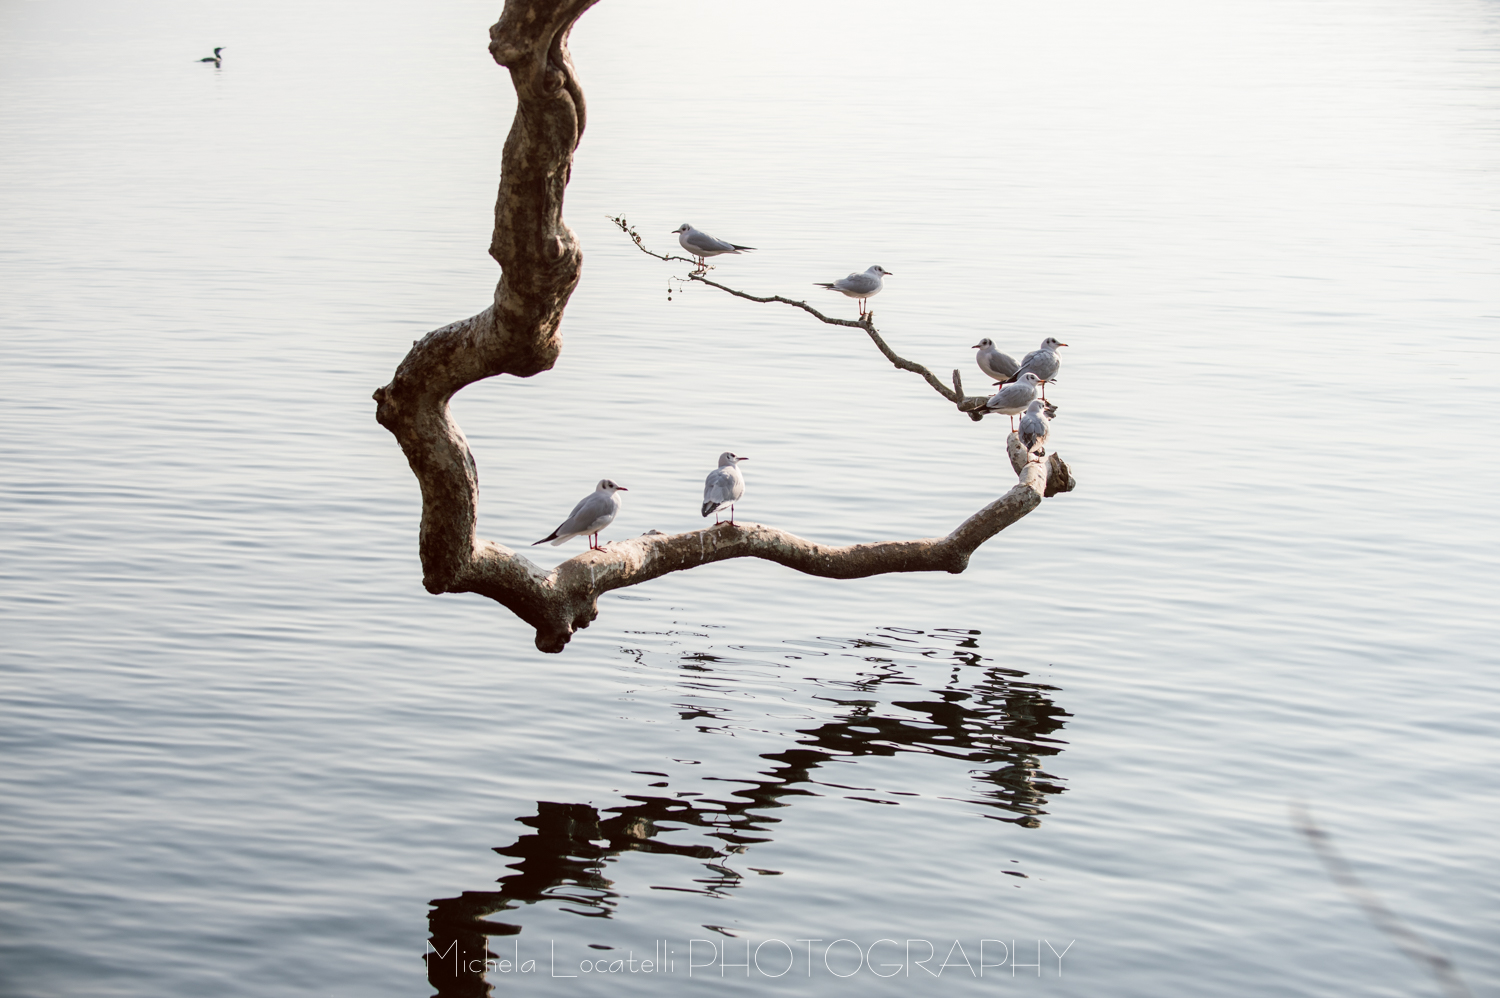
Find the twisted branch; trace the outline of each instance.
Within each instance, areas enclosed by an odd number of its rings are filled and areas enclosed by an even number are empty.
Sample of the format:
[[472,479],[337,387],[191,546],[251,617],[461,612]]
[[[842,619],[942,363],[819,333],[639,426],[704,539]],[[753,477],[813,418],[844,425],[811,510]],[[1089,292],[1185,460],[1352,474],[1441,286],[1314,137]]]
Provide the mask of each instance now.
[[[578,555],[548,572],[512,550],[477,536],[478,479],[474,457],[448,406],[454,393],[472,382],[504,373],[526,378],[551,368],[562,349],[557,333],[565,307],[580,277],[582,254],[574,234],[561,220],[563,199],[585,120],[585,104],[566,45],[571,26],[597,0],[508,0],[499,22],[491,30],[490,52],[509,71],[518,98],[515,117],[504,147],[491,254],[503,270],[490,306],[481,313],[433,331],[414,344],[387,385],[374,391],[377,418],[398,440],[419,483],[423,501],[419,544],[424,586],[432,593],[473,592],[498,601],[535,628],[538,649],[559,653],[574,633],[597,617],[597,598],[606,592],[707,563],[741,557],[761,557],[811,575],[847,579],[891,572],[963,571],[976,548],[1037,506],[1042,498],[1074,487],[1068,468],[1055,454],[1045,462],[1024,451],[1013,433],[1006,444],[1020,482],[942,538],[827,547],[766,526],[728,523],[671,536],[655,531]],[[964,397],[956,370],[951,392],[925,368],[894,355],[871,323],[831,319],[804,304],[777,297],[831,324],[860,326],[895,365],[920,374],[942,394],[977,419],[984,400]],[[664,260],[693,261],[647,251],[636,236],[640,249]],[[700,276],[707,284],[750,298]]]

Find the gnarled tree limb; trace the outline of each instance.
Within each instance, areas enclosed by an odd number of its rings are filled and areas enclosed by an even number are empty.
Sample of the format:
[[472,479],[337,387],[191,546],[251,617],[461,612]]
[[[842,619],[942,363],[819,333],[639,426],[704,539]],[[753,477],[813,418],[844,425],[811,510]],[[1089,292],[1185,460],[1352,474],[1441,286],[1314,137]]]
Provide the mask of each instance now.
[[[963,571],[974,549],[1036,507],[1043,497],[1073,488],[1068,468],[1055,454],[1046,462],[1021,450],[1014,433],[1008,445],[1021,482],[942,538],[827,547],[766,526],[728,523],[670,536],[656,531],[579,555],[547,572],[516,552],[477,536],[477,473],[472,453],[449,408],[452,395],[472,382],[504,373],[527,378],[550,368],[561,352],[557,329],[581,270],[581,249],[560,215],[573,157],[585,123],[585,103],[565,44],[573,23],[597,0],[508,0],[499,22],[491,30],[490,52],[510,72],[519,103],[505,144],[491,253],[503,270],[491,305],[479,314],[433,331],[413,345],[389,384],[375,391],[378,421],[396,436],[421,487],[423,506],[419,545],[425,586],[431,593],[473,592],[499,601],[536,629],[537,648],[559,653],[574,633],[597,617],[597,597],[606,592],[707,563],[741,557],[766,558],[808,574],[834,578],[855,578],[890,572]],[[956,371],[951,391],[925,368],[896,356],[870,323],[831,319],[806,305],[777,297],[833,324],[860,326],[895,365],[918,373],[962,410],[983,399],[964,398]]]

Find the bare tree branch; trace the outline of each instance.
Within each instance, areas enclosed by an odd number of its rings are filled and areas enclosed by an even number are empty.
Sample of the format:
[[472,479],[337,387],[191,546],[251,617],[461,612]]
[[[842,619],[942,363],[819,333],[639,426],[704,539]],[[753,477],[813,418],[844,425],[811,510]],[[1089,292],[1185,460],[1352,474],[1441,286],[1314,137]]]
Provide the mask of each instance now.
[[479,541],[471,567],[453,591],[473,591],[501,602],[537,630],[536,644],[542,651],[560,651],[576,629],[586,627],[598,615],[597,598],[610,590],[636,585],[669,573],[740,557],[759,557],[816,577],[851,579],[889,573],[930,571],[963,572],[975,549],[1038,506],[1043,497],[1073,486],[1067,466],[1054,454],[1048,462],[1023,461],[1018,484],[963,522],[946,537],[869,543],[834,547],[810,541],[771,527],[750,523],[724,523],[672,536],[654,531],[632,539],[608,542],[601,550],[589,550],[546,572],[518,553],[493,542]]
[[[828,316],[806,302],[777,295],[763,297],[750,294],[709,279],[700,272],[689,273],[687,279],[705,284],[737,297],[757,303],[782,303],[800,309],[827,324],[863,329],[883,355],[897,368],[918,374],[936,391],[972,419],[978,422],[986,413],[985,406],[988,396],[964,396],[959,370],[952,371],[953,389],[948,388],[925,366],[901,357],[892,350],[873,324],[873,312],[867,313],[858,320],[841,319]],[[694,260],[656,253],[645,247],[641,237],[623,216],[611,216],[610,220],[620,228],[646,254],[665,261],[676,260],[697,264]]]
[[[963,571],[975,549],[1055,493],[1074,487],[1068,468],[1055,454],[1046,461],[1025,453],[1014,433],[1006,444],[1020,483],[973,515],[946,537],[829,547],[756,524],[725,524],[670,536],[656,531],[588,551],[547,572],[516,552],[477,536],[478,479],[474,457],[449,408],[452,395],[470,383],[501,374],[529,377],[551,368],[560,353],[559,323],[581,272],[582,250],[560,215],[573,157],[585,123],[585,104],[566,45],[571,26],[596,0],[509,0],[491,32],[490,53],[510,71],[517,98],[515,117],[504,147],[491,253],[503,270],[490,307],[476,315],[433,331],[414,344],[387,385],[374,392],[377,420],[397,438],[419,483],[423,502],[419,547],[425,587],[432,593],[473,592],[498,601],[535,628],[538,649],[559,653],[576,630],[596,619],[600,594],[710,562],[753,556],[826,578],[855,578],[890,572]],[[985,400],[964,398],[956,371],[952,392],[925,368],[895,356],[871,324],[831,319],[804,304],[776,298],[798,306],[829,323],[862,327],[895,365],[920,374],[959,408]],[[616,220],[643,251],[664,260],[694,261],[649,252],[621,218]]]

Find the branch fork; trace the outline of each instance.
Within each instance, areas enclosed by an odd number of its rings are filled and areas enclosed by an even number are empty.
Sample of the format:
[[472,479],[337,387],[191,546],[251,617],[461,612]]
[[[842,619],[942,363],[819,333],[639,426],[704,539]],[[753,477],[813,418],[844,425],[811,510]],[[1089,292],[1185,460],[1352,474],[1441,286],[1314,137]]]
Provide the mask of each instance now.
[[[556,332],[581,271],[582,254],[575,235],[562,221],[563,198],[586,117],[585,102],[567,48],[568,33],[595,0],[509,0],[491,34],[490,51],[498,64],[508,67],[517,96],[516,114],[504,147],[491,254],[503,270],[491,305],[478,314],[435,330],[413,344],[390,383],[374,391],[377,420],[397,438],[420,485],[423,502],[419,544],[424,586],[432,593],[471,592],[499,601],[536,630],[535,645],[544,652],[560,653],[575,632],[597,618],[599,595],[677,571],[740,557],[759,557],[817,577],[849,579],[891,572],[963,571],[975,549],[1053,495],[1075,486],[1063,460],[1026,453],[1014,432],[1007,438],[1007,452],[1020,481],[944,537],[828,547],[759,523],[725,523],[671,536],[654,530],[633,539],[609,542],[546,571],[516,551],[477,536],[478,479],[474,457],[448,403],[467,384],[504,373],[526,378],[552,368],[562,348]],[[688,278],[753,301],[788,303],[829,324],[861,328],[894,366],[920,375],[940,394],[976,421],[983,416],[984,397],[965,397],[957,370],[950,390],[925,367],[895,355],[867,315],[858,321],[829,318],[808,304],[779,296],[756,297],[711,280],[700,272]],[[615,220],[642,251],[665,261],[697,261],[651,252],[622,217]]]

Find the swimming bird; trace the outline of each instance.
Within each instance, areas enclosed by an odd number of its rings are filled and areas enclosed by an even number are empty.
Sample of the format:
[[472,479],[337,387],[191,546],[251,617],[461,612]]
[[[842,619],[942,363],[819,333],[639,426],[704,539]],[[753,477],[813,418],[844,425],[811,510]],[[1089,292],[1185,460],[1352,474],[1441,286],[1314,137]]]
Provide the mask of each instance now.
[[988,399],[986,405],[987,411],[1009,415],[1011,419],[1011,430],[1015,430],[1015,416],[1026,411],[1037,396],[1037,390],[1042,380],[1033,372],[1026,371],[1017,375],[1015,381],[1002,384],[999,391]]
[[878,265],[873,265],[862,273],[852,273],[840,280],[832,283],[816,283],[816,286],[839,292],[849,297],[859,299],[860,317],[866,315],[866,300],[882,291],[883,284],[881,279],[885,276],[895,276]]
[[1038,446],[1044,446],[1050,431],[1050,421],[1046,402],[1039,398],[1031,402],[1019,422],[1019,435],[1022,444],[1028,454],[1032,453]]
[[700,273],[706,269],[706,258],[724,254],[737,254],[744,251],[754,251],[754,247],[738,245],[717,238],[694,228],[689,223],[684,223],[673,233],[679,235],[679,242],[683,249],[693,255],[697,261],[697,268]]
[[599,481],[594,492],[577,503],[567,518],[547,537],[533,543],[532,547],[550,541],[555,547],[576,536],[590,535],[590,549],[597,550],[602,549],[597,540],[598,533],[611,524],[618,514],[621,504],[618,493],[629,490],[607,479]]
[[1069,345],[1049,336],[1042,341],[1040,348],[1025,355],[1017,372],[1006,380],[1013,383],[1021,374],[1029,371],[1036,374],[1043,383],[1042,396],[1045,400],[1045,383],[1054,380],[1060,368],[1060,358],[1056,352],[1057,348]]
[[[715,512],[725,504],[729,504],[731,508],[731,523],[734,522],[734,504],[743,496],[745,489],[744,479],[736,463],[748,459],[730,452],[723,452],[718,458],[718,467],[706,476],[701,514],[705,518],[711,512]],[[716,514],[716,524],[720,521]]]
[[218,66],[221,64],[221,54],[224,47],[216,47],[213,51],[213,55],[209,57],[205,57],[198,60],[202,63],[212,63]]
[[992,380],[1004,381],[1017,373],[1021,365],[1008,355],[998,350],[990,338],[984,338],[972,347],[980,352],[976,356],[976,362],[983,373]]

